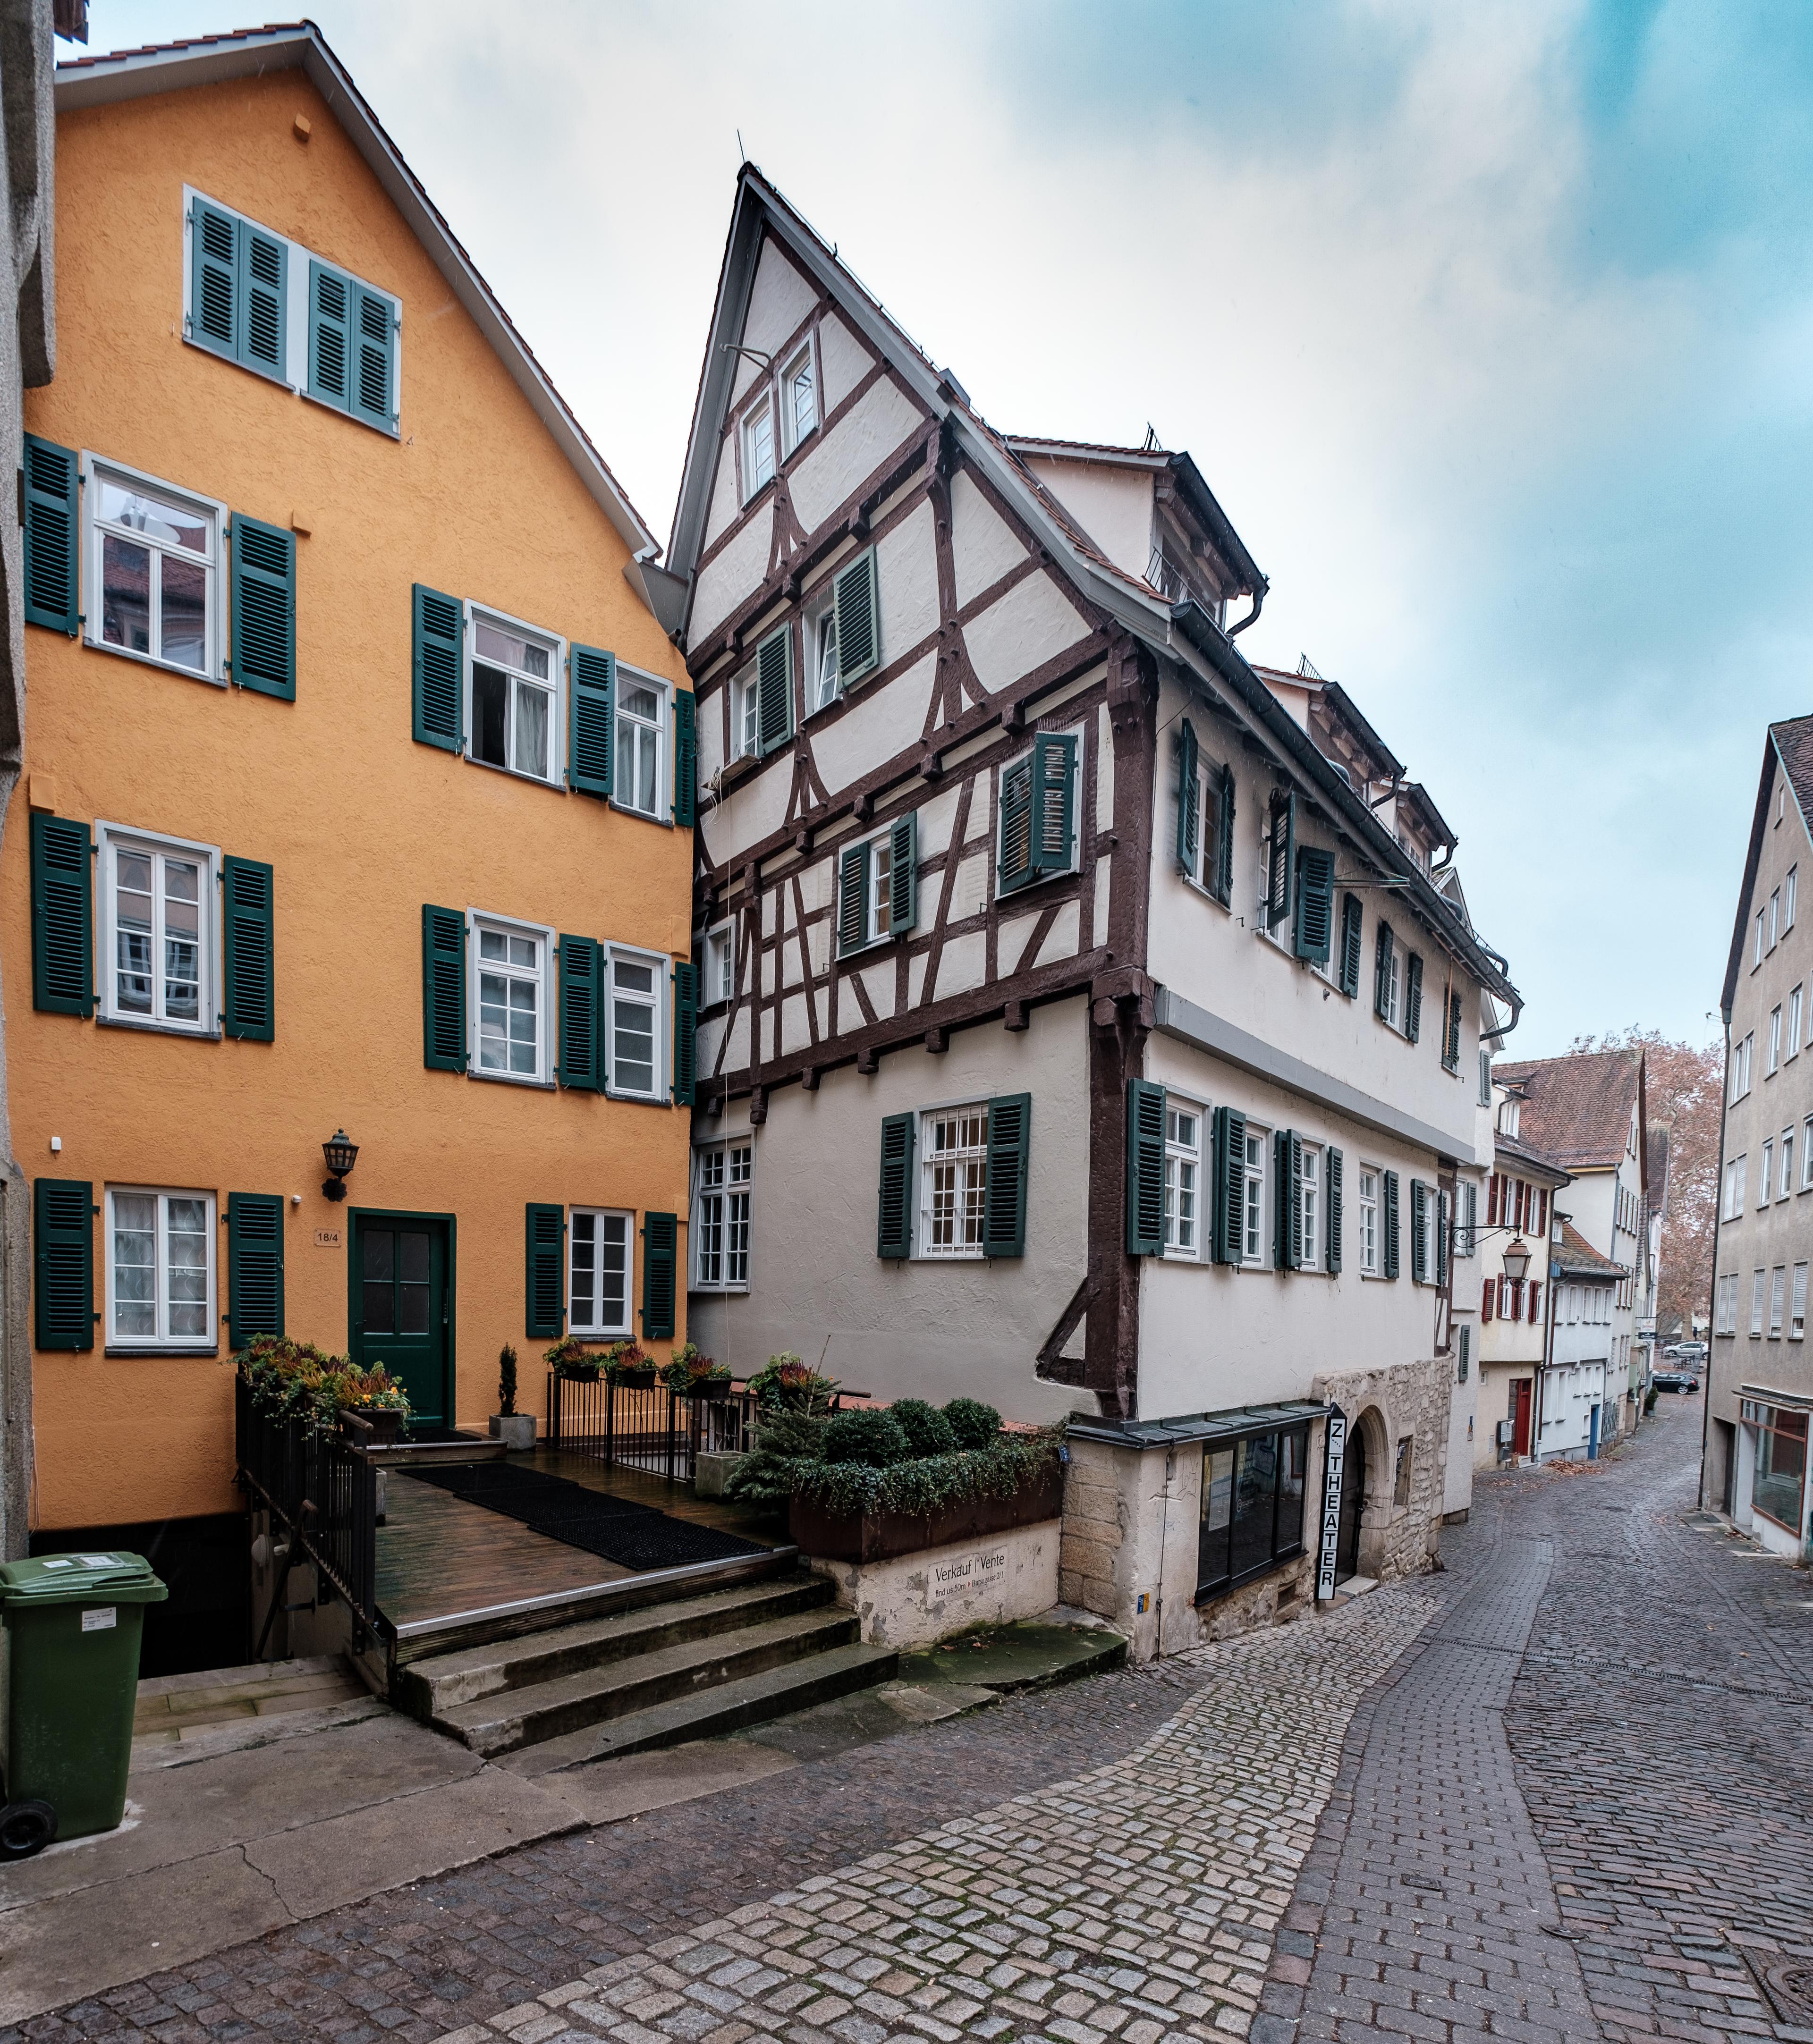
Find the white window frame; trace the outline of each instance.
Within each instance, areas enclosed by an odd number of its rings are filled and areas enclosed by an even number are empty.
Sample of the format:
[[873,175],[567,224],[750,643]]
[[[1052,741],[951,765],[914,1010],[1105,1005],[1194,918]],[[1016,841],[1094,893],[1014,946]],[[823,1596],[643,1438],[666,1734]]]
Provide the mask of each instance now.
[[[983,1260],[987,1186],[987,1173],[990,1104],[988,1099],[968,1100],[943,1107],[919,1111],[918,1212],[913,1254],[914,1259],[945,1262]],[[953,1240],[946,1245],[937,1243],[934,1218],[937,1168],[954,1160],[967,1166],[980,1158],[982,1167],[976,1189],[976,1239],[972,1245],[955,1239],[967,1231],[968,1216],[953,1207]],[[958,1121],[971,1115],[980,1117],[980,1143],[964,1144],[941,1152],[934,1152],[932,1139],[933,1128],[941,1120]],[[968,1186],[957,1187],[957,1196],[968,1202]]]
[[1769,925],[1767,951],[1772,953],[1778,942],[1780,935],[1780,890],[1779,887],[1772,890],[1768,904]]
[[1771,1137],[1765,1139],[1761,1147],[1759,1182],[1758,1209],[1766,1208],[1771,1202],[1773,1163],[1774,1139]]
[[714,926],[706,932],[702,947],[700,998],[701,1008],[727,1004],[734,998],[736,963],[735,924],[733,918]]
[[[593,1339],[631,1334],[634,1310],[635,1215],[633,1211],[585,1206],[568,1208],[566,1251],[566,1278],[568,1331],[574,1336]],[[575,1223],[584,1216],[599,1223],[614,1221],[622,1223],[624,1232],[623,1313],[620,1322],[609,1324],[601,1320],[582,1326],[575,1308],[574,1262],[579,1235]],[[595,1236],[595,1250],[602,1247],[602,1229]],[[595,1280],[601,1275],[602,1263],[595,1266]],[[597,1296],[602,1304],[602,1283],[597,1287]]]
[[1783,1337],[1785,1320],[1787,1272],[1785,1266],[1774,1266],[1770,1273],[1768,1339],[1776,1341]]
[[1764,954],[1765,912],[1760,907],[1756,912],[1754,924],[1754,939],[1753,955],[1753,971],[1760,968]]
[[[770,379],[763,379],[757,397],[746,403],[737,421],[738,471],[741,503],[747,505],[778,475],[781,464],[775,395]],[[765,414],[769,428],[768,473],[754,481],[756,421]]]
[[[468,1072],[472,1078],[518,1085],[547,1086],[552,1084],[552,1043],[556,932],[550,927],[537,925],[468,906]],[[483,931],[537,941],[540,947],[536,971],[538,989],[537,1032],[537,1066],[533,1074],[485,1069],[481,1065],[481,978],[488,966],[496,962],[483,960],[480,934]],[[505,971],[514,976],[525,969],[506,964]]]
[[1782,909],[1780,934],[1784,937],[1794,927],[1797,902],[1797,865],[1790,867],[1784,878],[1782,891]]
[[[547,628],[510,616],[492,606],[469,601],[464,602],[463,679],[465,731],[464,756],[468,762],[542,786],[563,790],[565,784],[568,641]],[[550,667],[549,691],[552,697],[549,740],[549,772],[539,776],[509,763],[512,756],[518,678],[515,671],[477,653],[476,630],[481,624],[525,638],[549,651]],[[481,664],[504,671],[510,683],[506,699],[504,764],[479,759],[475,751],[475,666]],[[540,686],[537,677],[522,676],[523,684]]]
[[[1163,1179],[1164,1255],[1168,1260],[1201,1261],[1203,1255],[1204,1188],[1206,1181],[1204,1135],[1208,1120],[1207,1111],[1192,1100],[1167,1093],[1165,1098],[1165,1135]],[[1186,1170],[1189,1173],[1191,1241],[1187,1244],[1181,1240],[1180,1197]],[[1194,1139],[1187,1142],[1172,1135],[1176,1116],[1188,1115],[1194,1123]]]
[[[221,853],[217,847],[98,820],[95,824],[97,886],[100,894],[95,919],[99,954],[97,991],[98,1020],[120,1026],[196,1037],[216,1038],[221,1034],[218,1007]],[[161,1001],[160,932],[154,932],[153,1013],[148,1016],[120,1009],[117,1000],[117,952],[116,861],[121,850],[159,856],[172,854],[195,859],[203,869],[199,884],[198,1019],[193,1022],[165,1018],[156,1012]]]
[[1240,1267],[1263,1270],[1267,1263],[1268,1159],[1272,1132],[1248,1120],[1245,1130],[1246,1155],[1243,1160],[1243,1191]]
[[[218,1352],[217,1283],[218,1248],[216,1193],[198,1189],[110,1183],[105,1189],[103,1220],[106,1290],[106,1350],[215,1354]],[[150,1336],[118,1333],[114,1324],[118,1304],[115,1257],[115,1199],[121,1195],[149,1197],[158,1201],[155,1227],[155,1320],[160,1331]],[[167,1202],[172,1198],[199,1200],[204,1203],[207,1284],[203,1335],[172,1336],[167,1332],[168,1312]]]
[[[224,537],[231,517],[225,503],[89,450],[79,454],[83,624],[83,637],[85,646],[218,687],[227,686],[227,637],[225,613]],[[206,578],[203,667],[198,670],[152,653],[110,643],[102,636],[103,618],[102,547],[105,536],[110,531],[157,554],[172,550],[187,560],[197,556],[101,520],[96,511],[102,477],[174,500],[208,520],[210,537],[207,555],[201,563]],[[156,621],[157,605],[148,586],[148,609]]]
[[[665,1103],[668,1098],[670,1018],[669,988],[672,966],[668,955],[622,944],[607,943],[602,947],[606,1038],[606,1092],[611,1097],[634,1101]],[[617,1036],[618,993],[614,966],[619,962],[649,966],[654,973],[653,1001],[652,1086],[647,1091],[625,1088],[620,1084]],[[626,992],[624,1000],[640,1005],[643,996]]]
[[1803,986],[1797,984],[1792,990],[1788,1000],[1784,1062],[1791,1061],[1798,1056],[1802,1047],[1800,1039],[1803,993]]
[[1457,1186],[1457,1204],[1453,1235],[1452,1254],[1456,1258],[1471,1259],[1476,1252],[1477,1243],[1479,1185],[1471,1180],[1463,1181]]
[[1793,1189],[1792,1163],[1796,1130],[1791,1127],[1783,1131],[1779,1139],[1777,1149],[1778,1166],[1775,1198],[1783,1200],[1790,1197]]
[[1783,1010],[1779,1003],[1771,1012],[1769,1024],[1765,1066],[1765,1077],[1773,1075],[1780,1066]]
[[1375,1278],[1380,1275],[1380,1221],[1382,1170],[1379,1166],[1361,1162],[1357,1174],[1356,1201],[1359,1241],[1358,1268],[1361,1277]]
[[[860,850],[865,862],[866,924],[857,950],[865,950],[890,939],[891,909],[891,830],[884,828],[868,839],[839,851],[835,865],[840,906],[843,859],[849,850]],[[856,955],[854,950],[843,955]]]
[[826,628],[828,623],[834,634],[836,624],[836,578],[833,575],[807,598],[803,611],[802,651],[804,663],[806,714],[808,718],[830,708],[841,699],[841,655],[833,655],[832,670],[827,677],[824,671]]
[[[783,465],[820,428],[823,422],[822,380],[817,325],[813,326],[799,344],[787,355],[776,375],[776,408],[780,424],[776,465]],[[803,361],[806,364],[812,380],[812,419],[802,428],[797,422],[796,408],[791,402],[791,380]]]
[[[620,662],[617,663],[612,709],[612,806],[627,814],[662,823],[672,818],[672,796],[668,787],[670,726],[673,714],[673,686],[660,677]],[[645,809],[626,797],[620,764],[623,733],[628,730],[652,733],[655,750],[653,808]],[[629,716],[623,705],[631,686],[645,686],[656,693],[657,709],[652,720]]]
[[1801,1135],[1801,1159],[1799,1189],[1803,1192],[1813,1189],[1813,1116],[1810,1116],[1803,1122]]
[[1301,1269],[1310,1271],[1322,1270],[1323,1263],[1322,1217],[1323,1212],[1322,1158],[1323,1154],[1322,1145],[1303,1142],[1301,1150],[1303,1169],[1299,1189],[1299,1212],[1302,1242]]
[[1717,1280],[1715,1333],[1721,1336],[1734,1335],[1736,1332],[1736,1303],[1738,1277],[1736,1272],[1719,1275]]
[[1750,1338],[1759,1340],[1763,1335],[1768,1280],[1768,1272],[1761,1268],[1753,1271]]
[[[693,1247],[692,1289],[716,1293],[747,1293],[749,1290],[754,1138],[753,1132],[700,1146],[694,1153],[694,1190],[691,1235]],[[740,1257],[741,1275],[733,1275]]]
[[1809,1265],[1803,1261],[1794,1264],[1792,1268],[1788,1339],[1796,1341],[1804,1340],[1807,1302]]

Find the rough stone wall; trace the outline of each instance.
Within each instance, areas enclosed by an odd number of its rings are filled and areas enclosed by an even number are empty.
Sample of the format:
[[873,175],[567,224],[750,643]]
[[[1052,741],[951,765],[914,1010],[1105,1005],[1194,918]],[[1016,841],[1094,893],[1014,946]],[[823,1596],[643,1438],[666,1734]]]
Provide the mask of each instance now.
[[[1384,1581],[1427,1571],[1438,1554],[1443,1514],[1453,1368],[1447,1358],[1439,1358],[1380,1369],[1326,1374],[1314,1380],[1311,1394],[1340,1405],[1352,1429],[1365,1430],[1368,1493],[1361,1520],[1360,1558],[1361,1574]],[[1394,1495],[1399,1443],[1407,1438],[1411,1443],[1411,1479],[1408,1500],[1399,1504]]]

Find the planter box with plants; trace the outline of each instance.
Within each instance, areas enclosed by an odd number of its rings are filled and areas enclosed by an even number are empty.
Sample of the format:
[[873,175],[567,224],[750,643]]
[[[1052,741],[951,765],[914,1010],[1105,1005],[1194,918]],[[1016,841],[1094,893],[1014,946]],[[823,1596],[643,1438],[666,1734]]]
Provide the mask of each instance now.
[[536,1424],[534,1416],[518,1414],[515,1404],[518,1376],[518,1357],[514,1345],[505,1344],[499,1354],[499,1412],[490,1420],[490,1438],[502,1440],[510,1452],[532,1451],[535,1445]]

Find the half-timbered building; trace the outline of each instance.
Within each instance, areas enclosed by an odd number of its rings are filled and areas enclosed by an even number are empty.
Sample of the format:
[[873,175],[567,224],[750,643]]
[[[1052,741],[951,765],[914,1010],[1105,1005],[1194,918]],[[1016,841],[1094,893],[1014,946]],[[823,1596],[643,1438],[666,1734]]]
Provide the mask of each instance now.
[[1451,1224],[1457,1179],[1473,1167],[1481,996],[1516,1008],[1515,990],[1438,883],[1453,833],[1338,685],[1251,667],[1237,644],[1267,583],[1188,454],[1003,436],[924,354],[772,186],[749,166],[739,182],[668,559],[684,586],[683,643],[698,699],[697,947],[701,977],[689,1281],[694,1336],[741,1373],[787,1349],[875,1397],[980,1396],[1017,1420],[1071,1417],[1063,1595],[1124,1623],[1145,1654],[1308,1596],[1326,1414],[1338,1404],[1349,1422],[1340,1573],[1371,1578],[1423,1566],[1439,1531],[1447,1450]]

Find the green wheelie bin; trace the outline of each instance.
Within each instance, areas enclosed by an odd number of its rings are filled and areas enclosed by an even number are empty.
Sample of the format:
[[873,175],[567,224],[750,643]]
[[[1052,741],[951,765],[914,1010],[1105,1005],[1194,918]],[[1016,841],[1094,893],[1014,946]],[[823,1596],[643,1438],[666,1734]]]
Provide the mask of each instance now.
[[111,1830],[123,1819],[134,1718],[144,1606],[167,1598],[167,1590],[141,1556],[116,1551],[50,1555],[0,1565],[0,1619],[8,1634],[4,1762],[6,1799],[0,1814],[0,1858],[24,1858],[52,1841]]

